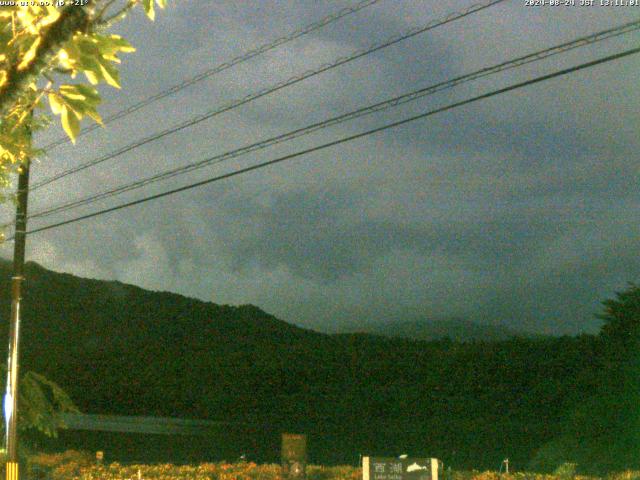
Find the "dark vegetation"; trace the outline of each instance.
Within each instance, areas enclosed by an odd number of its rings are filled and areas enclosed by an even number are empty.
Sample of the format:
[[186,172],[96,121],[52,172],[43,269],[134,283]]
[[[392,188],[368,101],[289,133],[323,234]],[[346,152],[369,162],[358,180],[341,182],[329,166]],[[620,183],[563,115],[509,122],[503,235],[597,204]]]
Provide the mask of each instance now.
[[433,319],[425,319],[420,318],[416,319],[390,322],[386,321],[369,322],[347,331],[351,332],[368,333],[395,338],[403,338],[428,341],[439,340],[445,338],[460,342],[471,341],[497,341],[506,340],[516,337],[523,337],[530,338],[543,336],[520,331],[503,326],[489,325],[483,325],[457,318]]
[[[27,268],[22,330],[22,368],[40,372],[63,387],[83,412],[210,419],[231,422],[212,441],[182,439],[182,452],[198,447],[201,455],[230,455],[230,445],[249,452],[259,461],[277,460],[278,434],[283,431],[308,432],[311,461],[319,463],[356,463],[360,454],[396,455],[402,453],[439,457],[455,468],[497,469],[505,456],[517,468],[553,469],[563,462],[577,462],[579,470],[592,473],[640,466],[640,393],[639,357],[640,289],[633,287],[605,305],[604,328],[599,336],[524,338],[490,342],[416,341],[363,334],[325,335],[284,323],[253,306],[220,306],[169,293],[151,292],[116,282],[96,281],[55,273],[30,262]],[[95,446],[90,434],[68,432],[58,441],[77,448]],[[9,318],[8,280],[0,283],[0,314]],[[170,450],[169,439],[144,440],[163,454]],[[10,279],[9,264],[0,265],[1,279]],[[2,322],[1,338],[6,338],[6,322]],[[113,438],[105,449],[119,447]],[[152,455],[152,446],[140,449]],[[123,439],[121,446],[134,441]]]

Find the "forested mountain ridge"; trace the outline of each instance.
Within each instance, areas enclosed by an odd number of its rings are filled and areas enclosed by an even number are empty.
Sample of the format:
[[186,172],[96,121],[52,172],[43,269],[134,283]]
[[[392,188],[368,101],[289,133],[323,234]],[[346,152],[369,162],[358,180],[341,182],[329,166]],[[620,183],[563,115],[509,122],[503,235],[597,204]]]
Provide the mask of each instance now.
[[[311,440],[311,458],[319,462],[355,462],[359,453],[393,455],[406,452],[437,457],[458,468],[496,468],[505,456],[522,469],[532,463],[541,468],[551,468],[563,461],[580,461],[578,451],[566,442],[577,434],[589,439],[591,451],[606,438],[608,449],[612,447],[607,431],[615,425],[615,419],[601,419],[597,430],[585,430],[589,407],[608,405],[603,398],[603,373],[616,368],[598,336],[588,336],[459,343],[446,340],[428,342],[361,334],[323,334],[290,325],[253,306],[221,306],[165,292],[152,292],[117,282],[89,280],[49,271],[33,263],[27,264],[21,340],[22,367],[41,372],[64,387],[84,412],[211,419],[255,425],[254,440],[283,430],[307,432]],[[1,264],[0,313],[8,319],[10,265]],[[594,459],[584,470],[618,467],[608,459],[599,463]],[[610,397],[615,398],[616,385],[607,384]],[[0,335],[7,336],[7,322],[3,322]]]
[[344,329],[349,332],[369,333],[394,338],[402,338],[427,341],[447,339],[459,342],[472,341],[498,341],[507,340],[517,337],[525,337],[530,338],[543,336],[533,334],[515,329],[502,325],[495,325],[481,324],[457,318],[438,318],[432,319],[422,318],[414,319],[401,319],[392,322],[384,321],[367,322],[353,329]]

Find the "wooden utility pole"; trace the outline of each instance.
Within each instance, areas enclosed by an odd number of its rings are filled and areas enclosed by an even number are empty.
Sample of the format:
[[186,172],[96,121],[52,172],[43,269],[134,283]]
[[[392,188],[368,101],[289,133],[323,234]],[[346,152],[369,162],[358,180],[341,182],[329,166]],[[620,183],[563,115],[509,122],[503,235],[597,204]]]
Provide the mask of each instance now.
[[11,294],[12,302],[11,307],[10,330],[8,353],[7,385],[4,402],[4,412],[6,424],[6,452],[7,456],[6,471],[6,480],[18,480],[19,475],[18,456],[17,452],[18,386],[20,307],[22,295],[22,283],[24,279],[24,270],[26,235],[28,188],[29,180],[30,160],[28,159],[20,168],[18,180],[17,202],[15,223],[13,273],[11,284]]

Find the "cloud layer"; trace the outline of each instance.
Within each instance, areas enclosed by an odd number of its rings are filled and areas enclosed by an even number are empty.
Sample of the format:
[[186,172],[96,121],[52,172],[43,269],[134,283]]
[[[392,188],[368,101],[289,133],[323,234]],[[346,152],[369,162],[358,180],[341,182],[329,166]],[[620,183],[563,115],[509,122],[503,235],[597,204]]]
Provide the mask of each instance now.
[[[254,303],[290,322],[328,330],[372,319],[459,317],[546,333],[596,331],[598,303],[640,276],[638,190],[640,138],[637,134],[640,91],[635,87],[640,60],[633,57],[511,93],[219,183],[30,237],[28,257],[56,270],[134,283],[147,288],[174,291],[220,303]],[[259,100],[32,194],[32,211],[227,150],[491,64],[628,21],[639,10],[633,7],[529,8],[517,0],[417,37]],[[466,6],[458,2],[382,1],[377,5],[201,83],[82,139],[78,146],[58,148],[33,169],[37,180],[229,101]],[[105,93],[104,113],[113,112],[244,51],[315,20],[339,7],[333,2],[176,2],[152,24],[135,15],[119,28],[139,49],[122,64],[123,91]],[[387,112],[346,124],[122,197],[134,198],[294,151],[629,47],[640,38],[635,33],[442,93]],[[38,139],[44,144],[61,134],[57,128]]]

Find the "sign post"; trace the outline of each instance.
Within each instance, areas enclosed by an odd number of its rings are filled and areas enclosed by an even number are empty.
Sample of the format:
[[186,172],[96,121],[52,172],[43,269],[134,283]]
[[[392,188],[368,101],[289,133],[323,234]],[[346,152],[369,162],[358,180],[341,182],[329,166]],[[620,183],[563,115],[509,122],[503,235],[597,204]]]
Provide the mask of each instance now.
[[363,480],[439,480],[439,474],[442,469],[442,462],[435,458],[416,458],[370,457],[366,456],[362,458],[362,464]]
[[281,452],[282,468],[284,478],[293,479],[302,479],[306,478],[307,444],[306,440],[306,435],[300,434],[294,434],[282,433],[282,448]]

